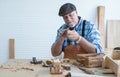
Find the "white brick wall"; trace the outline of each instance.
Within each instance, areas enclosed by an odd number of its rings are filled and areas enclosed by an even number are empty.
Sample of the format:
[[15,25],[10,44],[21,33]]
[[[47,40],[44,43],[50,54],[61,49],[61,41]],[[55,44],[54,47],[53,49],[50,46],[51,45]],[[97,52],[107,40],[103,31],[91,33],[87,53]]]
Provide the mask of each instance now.
[[62,24],[63,24],[63,22],[62,18],[58,16],[58,10],[61,5],[62,4],[68,2],[74,3],[77,7],[78,11],[78,14],[83,17],[89,19],[87,20],[91,20],[97,24],[97,6],[100,5],[105,5],[107,10],[106,11],[106,19],[116,18],[119,19],[120,15],[120,11],[118,10],[120,1],[118,0],[113,0],[115,1],[109,0],[51,0],[53,1],[47,0],[0,0],[0,63],[1,63],[7,60],[9,55],[9,40],[10,38],[14,38],[15,40],[15,58],[19,59],[20,58],[31,58],[34,56],[41,59],[42,58],[47,58],[52,57],[51,54],[50,50],[51,46],[55,39],[56,33],[57,28]]

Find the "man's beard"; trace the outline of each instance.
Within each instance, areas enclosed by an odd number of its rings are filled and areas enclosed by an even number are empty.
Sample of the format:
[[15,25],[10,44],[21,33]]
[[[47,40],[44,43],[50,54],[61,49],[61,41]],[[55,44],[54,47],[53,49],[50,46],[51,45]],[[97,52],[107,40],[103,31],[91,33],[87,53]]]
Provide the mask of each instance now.
[[70,22],[68,25],[70,26],[68,27],[74,27],[75,25],[75,23],[74,22]]

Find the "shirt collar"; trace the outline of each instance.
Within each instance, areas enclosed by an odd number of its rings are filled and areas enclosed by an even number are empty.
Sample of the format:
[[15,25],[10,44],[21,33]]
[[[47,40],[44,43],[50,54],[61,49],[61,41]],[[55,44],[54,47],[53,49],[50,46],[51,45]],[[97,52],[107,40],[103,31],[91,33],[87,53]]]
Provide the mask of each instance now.
[[81,24],[82,18],[79,16],[78,15],[79,21],[78,23],[75,27],[76,32],[77,31],[80,24]]

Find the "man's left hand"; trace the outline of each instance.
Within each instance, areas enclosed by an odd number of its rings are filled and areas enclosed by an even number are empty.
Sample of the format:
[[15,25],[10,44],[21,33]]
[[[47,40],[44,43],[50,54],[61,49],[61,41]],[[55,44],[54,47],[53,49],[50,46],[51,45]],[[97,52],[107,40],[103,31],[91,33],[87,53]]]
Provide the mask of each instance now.
[[70,31],[72,30],[68,30],[67,33],[67,37],[70,41],[71,40],[75,41],[79,39],[80,35],[74,30]]

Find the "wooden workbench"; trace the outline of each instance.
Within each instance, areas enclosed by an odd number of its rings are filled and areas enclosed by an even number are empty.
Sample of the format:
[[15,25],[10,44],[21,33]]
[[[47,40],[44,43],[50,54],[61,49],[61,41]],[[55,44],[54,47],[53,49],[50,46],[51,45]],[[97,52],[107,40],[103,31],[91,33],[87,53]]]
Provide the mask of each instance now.
[[[9,60],[5,63],[0,66],[0,77],[65,77],[65,76],[67,72],[71,72],[73,76],[71,77],[115,77],[115,75],[113,74],[106,74],[108,75],[102,74],[102,70],[104,69],[100,68],[92,68],[94,71],[96,75],[90,75],[85,73],[81,70],[73,66],[71,67],[71,71],[64,71],[63,74],[58,74],[54,75],[50,74],[50,70],[49,67],[43,67],[42,64],[38,64],[36,65],[30,64],[30,60],[19,60],[11,59]],[[25,68],[31,68],[29,69],[20,69],[24,67]],[[31,70],[32,69],[34,70]]]

